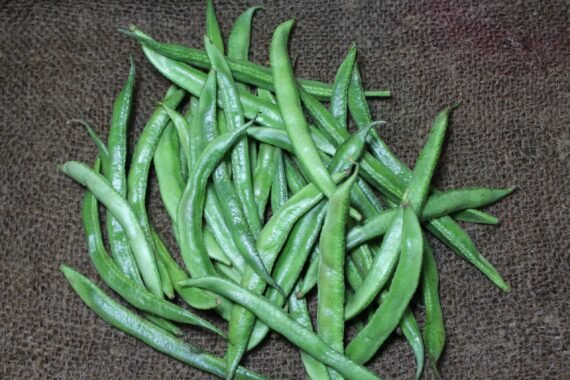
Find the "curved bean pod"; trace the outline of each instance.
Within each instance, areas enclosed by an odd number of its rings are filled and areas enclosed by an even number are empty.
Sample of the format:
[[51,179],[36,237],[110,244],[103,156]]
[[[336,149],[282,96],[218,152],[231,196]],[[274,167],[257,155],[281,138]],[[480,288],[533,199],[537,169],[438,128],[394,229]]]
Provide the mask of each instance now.
[[439,296],[439,279],[436,262],[433,251],[428,241],[424,238],[424,255],[421,281],[422,295],[425,308],[424,331],[423,333],[430,365],[435,376],[439,378],[439,374],[437,368],[437,364],[445,345],[446,336],[443,316]]
[[350,319],[356,316],[369,305],[377,296],[392,274],[393,269],[397,262],[399,255],[402,237],[403,219],[403,211],[401,207],[397,209],[396,216],[392,219],[390,227],[382,242],[380,250],[374,257],[372,263],[364,277],[362,285],[356,290],[352,298],[347,303],[345,310],[345,319]]
[[347,130],[347,117],[348,97],[348,93],[351,76],[355,62],[356,56],[356,47],[353,45],[350,49],[346,57],[341,64],[336,74],[332,89],[332,93],[330,101],[330,109],[331,113],[343,128]]
[[[337,188],[330,198],[326,215],[322,230],[319,244],[321,253],[319,267],[318,284],[317,330],[320,337],[335,350],[342,353],[344,349],[344,302],[345,290],[344,269],[345,247],[345,230],[349,207],[349,195],[358,174],[358,166],[350,178]],[[338,373],[331,371],[331,378],[338,378]]]

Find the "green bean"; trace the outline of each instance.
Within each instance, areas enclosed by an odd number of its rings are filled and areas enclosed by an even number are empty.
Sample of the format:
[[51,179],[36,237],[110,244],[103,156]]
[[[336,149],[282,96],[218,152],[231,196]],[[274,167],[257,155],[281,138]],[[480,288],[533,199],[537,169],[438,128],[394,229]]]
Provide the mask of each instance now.
[[[164,43],[156,41],[133,25],[129,25],[129,30],[120,30],[120,32],[135,39],[145,48],[151,49],[171,60],[188,63],[203,68],[210,68],[210,62],[206,52],[202,50],[175,44]],[[271,69],[248,61],[230,58],[227,63],[236,79],[245,83],[272,91],[274,91],[274,87]],[[308,92],[322,100],[329,100],[332,93],[332,87],[327,84],[313,80],[299,79],[299,81]],[[386,90],[378,91],[367,91],[366,96],[387,97],[391,96],[390,91]]]
[[215,260],[231,267],[232,263],[217,242],[210,229],[206,226],[203,231],[204,242],[206,247],[207,252],[211,259]]
[[182,257],[189,272],[195,277],[203,276],[215,273],[214,269],[205,249],[202,234],[202,224],[203,206],[205,201],[206,187],[209,176],[215,169],[224,156],[245,132],[246,126],[218,138],[209,143],[200,156],[191,174],[179,203],[177,216],[178,224],[178,236]]
[[[289,297],[288,305],[289,307],[289,314],[291,318],[309,330],[313,330],[310,316],[305,299],[298,299],[293,295]],[[302,361],[310,379],[326,380],[330,379],[327,368],[320,362],[303,351],[300,351]],[[300,289],[298,284],[296,289]]]
[[[471,189],[463,189],[451,190],[440,192],[429,197],[422,212],[421,220],[425,222],[444,216],[456,211],[469,208],[483,207],[496,202],[513,192],[513,188],[503,189],[473,188]],[[396,212],[396,209],[389,209],[381,214],[369,219],[365,224],[355,227],[348,233],[347,242],[347,246],[350,250],[366,241],[383,235],[387,229]]]
[[[266,207],[270,193],[274,175],[276,170],[277,162],[277,148],[274,147],[268,144],[260,144],[259,151],[256,161],[255,169],[253,173],[253,187],[254,195],[258,209],[260,220],[263,221]],[[262,89],[258,89],[258,96],[261,98],[266,99],[274,103],[276,102],[270,92]]]
[[184,332],[177,326],[173,323],[165,319],[158,317],[155,316],[151,314],[147,314],[149,315],[146,315],[146,319],[147,319],[155,325],[157,326],[168,333],[175,336],[180,337],[184,335]]
[[220,262],[215,262],[214,265],[216,269],[222,276],[222,277],[227,279],[237,284],[241,283],[241,277],[242,279],[241,273],[236,270],[235,268],[224,264]]
[[407,198],[413,211],[419,216],[422,214],[423,207],[428,193],[432,177],[440,155],[447,128],[449,115],[458,105],[458,103],[448,107],[438,115],[431,129],[426,142],[419,155],[412,173],[411,179],[408,183],[408,190]]
[[[189,278],[187,274],[178,264],[173,258],[165,244],[155,229],[151,227],[151,231],[156,249],[157,256],[158,256],[164,265],[172,282],[174,288],[177,294],[189,305],[194,308],[203,310],[212,309],[218,306],[217,299],[209,294],[197,289],[181,287],[178,283]],[[228,317],[227,312],[226,315],[222,315],[226,320]],[[221,307],[219,310],[224,311]]]
[[271,187],[271,206],[272,212],[276,212],[287,201],[289,197],[288,193],[286,176],[285,171],[285,167],[282,150],[278,149],[276,151],[276,168],[275,173]]
[[435,376],[439,379],[439,374],[437,368],[437,364],[445,345],[446,336],[443,316],[439,296],[439,280],[436,262],[433,251],[428,241],[424,238],[424,263],[422,268],[421,285],[423,302],[425,307],[424,329],[423,333],[430,365]]
[[[243,137],[232,150],[231,154],[232,174],[236,192],[239,198],[244,214],[252,233],[256,238],[261,229],[261,225],[254,197],[250,167],[247,137]],[[207,39],[205,39],[205,45],[214,70],[216,71],[224,113],[229,130],[233,130],[244,124],[244,119],[243,112],[236,86],[230,70],[221,52]]]
[[452,215],[454,219],[466,222],[484,224],[495,225],[499,224],[499,220],[497,217],[488,214],[479,210],[469,209],[470,210],[465,210],[457,212]]
[[[88,307],[92,309],[97,315],[115,327],[136,338],[141,340],[155,349],[189,365],[220,377],[225,375],[224,361],[176,338],[149,322],[141,318],[112,299],[81,274],[62,264],[60,268],[74,290]],[[237,379],[264,379],[263,377],[241,367],[237,372]]]
[[202,288],[219,294],[247,308],[272,329],[282,335],[292,343],[316,359],[336,370],[348,379],[362,380],[369,379],[377,379],[377,377],[362,366],[356,364],[343,355],[333,349],[314,333],[292,319],[286,314],[262,298],[229,281],[214,277],[204,277],[185,281],[182,285]]
[[154,166],[158,182],[160,195],[164,205],[173,225],[176,226],[176,211],[181,197],[184,184],[182,176],[181,164],[178,151],[179,147],[178,136],[175,128],[170,122],[163,131],[153,158]]
[[165,266],[160,257],[156,256],[157,269],[160,277],[163,294],[169,299],[173,299],[175,295],[173,285],[170,278]]
[[173,321],[190,324],[202,327],[224,336],[222,332],[210,323],[186,310],[179,307],[151,293],[141,286],[136,283],[125,275],[121,271],[106,251],[104,245],[100,228],[97,202],[94,195],[88,190],[83,200],[82,215],[83,223],[90,257],[97,271],[105,283],[132,305],[139,309]]
[[273,35],[270,52],[270,57],[277,100],[287,132],[292,144],[294,152],[299,159],[302,169],[327,197],[331,196],[335,189],[334,183],[320,157],[318,151],[311,138],[308,125],[300,105],[299,96],[296,88],[290,59],[288,55],[287,44],[294,21],[290,20],[277,27]]
[[263,220],[265,214],[265,210],[268,200],[272,182],[276,167],[276,157],[275,159],[276,148],[266,144],[260,144],[256,168],[253,178],[253,186],[254,196],[257,206],[260,220]]
[[415,378],[416,380],[420,379],[424,365],[424,346],[420,330],[416,320],[409,306],[405,311],[399,323],[399,327],[406,338],[414,354],[416,361],[416,367]]
[[[344,298],[345,294],[344,275],[345,240],[345,230],[348,213],[350,192],[358,174],[357,167],[351,177],[340,186],[331,196],[321,234],[319,245],[321,254],[320,258],[318,280],[318,291],[317,328],[319,336],[334,349],[340,352],[344,352]],[[332,378],[339,378],[338,373],[329,370]]]
[[421,227],[417,218],[412,210],[408,207],[404,207],[402,234],[402,248],[399,261],[397,266],[389,289],[385,299],[374,313],[366,325],[347,346],[346,351],[348,357],[358,363],[365,363],[370,359],[398,324],[418,285],[421,270],[423,246]]
[[[190,130],[191,128],[189,123],[185,117],[181,114],[166,104],[162,103],[158,103],[165,110],[176,129],[177,132],[179,145],[182,149],[183,154],[186,159],[186,164],[189,171],[192,169],[193,165],[191,150],[191,144]],[[195,98],[192,98],[192,101],[195,101]]]
[[392,218],[391,224],[378,253],[374,258],[368,272],[364,277],[363,284],[356,291],[353,297],[347,304],[345,310],[345,317],[347,320],[356,316],[372,302],[380,292],[383,286],[387,283],[398,260],[402,238],[403,214],[402,208],[398,208],[396,216]]
[[356,57],[356,47],[353,45],[350,49],[346,57],[341,64],[338,70],[333,84],[331,100],[330,101],[330,109],[331,113],[343,128],[347,130],[347,117],[348,95],[348,91],[352,73]]
[[[248,136],[249,136],[259,141],[285,150],[289,152],[293,153],[293,148],[291,144],[291,141],[288,136],[286,131],[281,129],[265,127],[253,127],[248,130]],[[322,139],[311,130],[311,136],[317,147],[320,151],[332,156],[337,149],[327,141]]]
[[[132,106],[133,92],[135,76],[135,69],[134,62],[131,57],[131,65],[127,81],[125,85],[115,100],[113,107],[113,111],[108,139],[108,158],[103,160],[103,174],[108,180],[113,187],[121,196],[126,197],[127,193],[127,189],[125,168],[127,157],[127,128]],[[138,283],[142,284],[141,276],[137,268],[136,263],[127,241],[124,231],[116,219],[108,212],[106,221],[110,248],[113,258],[123,272],[132,279]]]
[[224,47],[223,40],[220,29],[217,19],[212,0],[206,0],[207,7],[206,12],[206,35],[219,50],[224,55]]
[[[297,298],[304,298],[316,285],[318,280],[319,258],[319,250],[314,250],[310,259],[310,264],[307,270],[301,286],[299,292],[296,294]],[[352,263],[349,259],[348,264]]]
[[240,14],[236,20],[228,38],[228,57],[236,59],[240,59],[246,61],[248,60],[250,44],[251,26],[253,17],[256,11],[265,9],[260,6],[254,6],[249,8],[241,14]]
[[83,120],[79,119],[69,119],[66,124],[77,123],[83,126],[96,146],[98,151],[99,157],[100,162],[103,167],[108,167],[109,163],[109,155],[107,147],[103,141],[93,129],[90,124]]
[[64,173],[90,190],[100,202],[104,204],[107,209],[113,213],[125,231],[131,248],[144,282],[150,291],[157,296],[162,296],[162,288],[160,283],[160,279],[153,254],[152,247],[140,225],[131,207],[121,195],[114,190],[107,180],[102,176],[96,173],[84,164],[73,161],[69,161],[60,168]]
[[[154,244],[151,236],[147,213],[146,212],[146,196],[149,171],[152,159],[156,150],[161,134],[169,119],[166,112],[160,106],[150,117],[141,134],[132,154],[131,163],[127,178],[127,187],[128,201],[145,236],[151,250],[148,254],[153,255],[153,248]],[[164,103],[175,107],[182,99],[184,95],[184,91],[171,87],[167,92]],[[137,252],[135,251],[135,247],[131,246],[136,259]],[[136,261],[142,273],[139,260]]]

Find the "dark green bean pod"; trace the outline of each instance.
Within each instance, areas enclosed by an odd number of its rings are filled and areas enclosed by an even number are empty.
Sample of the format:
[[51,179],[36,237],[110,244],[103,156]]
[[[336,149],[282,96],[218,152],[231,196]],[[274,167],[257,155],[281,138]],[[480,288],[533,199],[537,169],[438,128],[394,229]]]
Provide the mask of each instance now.
[[283,153],[279,148],[276,152],[276,170],[271,187],[271,206],[272,212],[275,212],[285,204],[289,197],[287,186],[287,182],[285,170],[285,165],[283,157]]
[[[164,43],[156,41],[132,24],[128,30],[119,30],[124,34],[137,40],[145,48],[151,49],[171,60],[183,62],[196,66],[209,69],[211,65],[206,52],[202,50],[175,44]],[[237,80],[251,85],[269,90],[274,91],[272,72],[270,68],[264,67],[249,61],[230,58],[228,64],[233,74]],[[322,100],[329,100],[332,94],[332,86],[318,81],[303,79],[298,79],[299,81],[307,91]],[[377,91],[367,91],[366,95],[372,97],[388,97],[391,95],[389,90],[379,90]]]
[[356,316],[369,305],[378,295],[383,287],[388,281],[392,274],[393,269],[396,265],[399,256],[402,237],[403,219],[403,212],[401,207],[397,209],[397,215],[391,220],[388,232],[383,240],[381,247],[377,255],[373,259],[372,264],[367,268],[367,272],[363,277],[363,283],[355,292],[352,298],[347,303],[345,310],[345,317],[347,320]]
[[123,274],[106,251],[104,245],[100,227],[97,202],[93,194],[88,190],[83,200],[82,219],[90,257],[97,271],[105,283],[132,305],[139,309],[173,321],[190,324],[202,327],[224,336],[224,333],[207,321],[176,305],[154,295]]
[[350,49],[346,57],[341,64],[336,74],[332,89],[332,93],[330,101],[330,109],[331,113],[343,128],[347,130],[348,94],[349,85],[351,82],[351,76],[355,62],[356,56],[356,47],[353,45]]
[[[223,360],[201,350],[165,332],[160,328],[141,318],[112,299],[85,277],[69,267],[62,265],[60,268],[74,290],[88,307],[94,311],[97,315],[110,324],[124,332],[144,342],[155,349],[191,366],[222,378],[226,374]],[[266,378],[240,367],[237,371],[236,379],[250,380],[261,380]]]
[[439,378],[437,366],[438,361],[445,346],[446,335],[444,321],[439,296],[439,279],[436,262],[433,251],[428,241],[424,238],[424,261],[422,269],[421,286],[421,290],[425,311],[424,328],[423,333],[429,361],[435,376]]
[[160,195],[163,203],[174,227],[176,230],[176,214],[179,201],[181,197],[184,184],[179,153],[179,147],[178,136],[175,128],[171,122],[164,129],[157,146],[153,160],[155,170],[158,182]]
[[[326,200],[321,200],[321,202],[303,216],[294,226],[275,264],[273,272],[273,276],[275,280],[280,286],[287,297],[272,288],[267,290],[265,297],[269,302],[278,307],[282,307],[287,299],[299,277],[310,253],[315,245],[315,243],[320,234],[323,221],[326,214]],[[269,327],[257,320],[256,324],[251,334],[248,350],[250,350],[257,346],[265,337],[269,331]]]
[[183,281],[184,286],[197,287],[217,293],[248,309],[271,328],[283,336],[299,348],[323,363],[331,367],[348,379],[360,380],[373,379],[379,379],[364,367],[357,364],[333,349],[314,333],[268,302],[262,297],[256,295],[229,281],[214,277],[204,277]]
[[[231,153],[232,174],[235,191],[239,198],[243,212],[253,236],[257,237],[261,229],[261,224],[255,200],[253,189],[253,183],[251,175],[247,137],[245,136],[236,144]],[[217,80],[219,87],[219,91],[228,128],[230,131],[240,127],[244,123],[244,119],[242,107],[237,89],[230,70],[222,53],[206,38],[204,42],[213,68],[217,74]]]
[[472,209],[467,210],[463,210],[453,214],[452,217],[457,220],[472,223],[495,225],[499,224],[499,219],[496,217],[487,213],[478,210]]
[[[103,174],[111,184],[115,190],[125,198],[127,195],[127,182],[125,169],[127,158],[127,127],[131,112],[135,75],[135,66],[131,57],[131,66],[127,81],[125,85],[115,100],[113,107],[113,111],[108,139],[108,152],[107,159],[103,158]],[[123,272],[132,279],[142,285],[142,280],[134,258],[127,241],[127,238],[124,231],[117,220],[108,211],[106,220],[109,244],[113,258]]]
[[223,40],[218,22],[212,0],[206,0],[206,35],[219,50],[224,55],[224,47]]
[[[345,282],[344,278],[345,246],[345,231],[349,207],[350,192],[358,174],[358,166],[349,179],[339,186],[329,199],[327,214],[325,218],[319,242],[320,253],[318,284],[317,330],[320,337],[335,350],[342,353],[344,349],[344,320]],[[338,374],[334,371],[329,371],[331,378],[339,378]]]
[[[309,330],[313,330],[311,319],[305,299],[299,299],[293,295],[289,297],[288,303],[289,309],[289,314],[291,318]],[[327,367],[310,355],[301,350],[300,353],[305,369],[310,379],[326,380],[330,379]],[[298,284],[296,289],[299,289]]]
[[[194,308],[205,310],[215,308],[217,305],[217,299],[209,294],[202,291],[195,291],[196,289],[182,287],[178,285],[179,282],[189,278],[187,274],[178,264],[174,259],[160,236],[151,225],[151,231],[156,249],[156,254],[160,258],[166,269],[176,292],[187,304]],[[227,309],[219,308],[218,311],[227,311],[221,316],[225,319],[229,318],[229,312]]]
[[[128,173],[127,182],[127,189],[128,201],[131,206],[139,224],[142,229],[151,248],[154,249],[154,245],[151,234],[146,209],[146,200],[147,186],[150,166],[159,141],[162,133],[169,120],[168,114],[162,107],[158,107],[153,113],[146,124],[133,151],[130,168]],[[180,103],[184,95],[184,91],[171,87],[167,92],[164,103],[170,106],[174,107]],[[136,253],[135,248],[131,246],[136,259]]]
[[264,219],[267,204],[276,168],[276,148],[267,144],[261,144],[259,148],[256,167],[253,178],[253,186],[254,196],[257,206],[260,220]]
[[416,363],[415,379],[419,380],[423,371],[425,358],[424,345],[420,329],[411,309],[408,307],[405,311],[399,323],[399,326],[403,334],[411,347],[415,357]]
[[[181,114],[166,104],[160,102],[160,104],[166,112],[174,125],[177,132],[179,145],[182,149],[183,155],[186,159],[186,165],[189,172],[192,169],[194,162],[191,152],[192,139],[190,135],[190,124],[186,118]],[[194,104],[198,101],[194,98],[191,99],[191,104]]]
[[348,345],[346,349],[347,356],[358,363],[365,363],[374,355],[398,324],[417,287],[421,271],[423,244],[421,228],[418,220],[413,211],[408,207],[404,207],[402,234],[402,251],[389,289],[384,300],[365,326],[353,339]]
[[[242,273],[245,266],[245,261],[243,257],[240,253],[234,241],[232,230],[228,227],[222,207],[211,183],[207,188],[205,208],[204,211],[206,221],[213,233],[216,240],[226,253],[236,268]],[[215,101],[217,88],[215,71],[211,71],[208,76],[201,93],[198,110],[198,117],[195,124],[200,136],[195,138],[205,143],[214,139],[217,135],[211,132],[211,126],[215,125],[217,112],[216,102]],[[196,147],[196,151],[202,152],[203,147]]]

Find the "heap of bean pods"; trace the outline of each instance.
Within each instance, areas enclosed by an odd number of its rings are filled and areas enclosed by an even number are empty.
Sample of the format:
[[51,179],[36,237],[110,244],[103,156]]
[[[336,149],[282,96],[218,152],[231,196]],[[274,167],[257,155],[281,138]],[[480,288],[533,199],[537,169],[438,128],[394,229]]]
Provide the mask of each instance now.
[[[265,339],[271,329],[298,347],[308,376],[314,379],[377,379],[365,366],[395,331],[403,333],[416,358],[416,379],[421,375],[426,355],[434,374],[445,343],[445,329],[439,297],[438,270],[426,231],[441,241],[458,256],[478,269],[503,291],[509,291],[509,285],[480,253],[457,221],[497,224],[499,219],[478,209],[506,197],[513,189],[472,188],[440,191],[430,184],[440,154],[453,104],[438,114],[412,171],[402,163],[379,137],[366,98],[390,96],[388,91],[363,91],[356,59],[356,47],[352,46],[338,69],[333,85],[294,77],[287,46],[293,21],[286,21],[275,29],[270,48],[270,69],[248,61],[252,18],[259,7],[251,7],[237,18],[225,47],[212,3],[207,1],[207,31],[203,50],[158,41],[133,26],[121,32],[137,40],[150,64],[173,83],[143,129],[128,162],[127,127],[132,106],[135,71],[133,62],[126,82],[115,101],[106,144],[88,124],[84,123],[99,152],[93,166],[73,161],[64,164],[61,171],[87,188],[83,201],[82,216],[89,255],[102,281],[138,312],[119,304],[83,275],[64,265],[60,269],[82,300],[105,321],[178,360],[219,377],[257,380],[264,377],[240,366],[243,356]],[[151,164],[155,170],[162,202],[172,224],[178,252],[169,249],[146,213],[147,189]],[[178,337],[184,333],[176,323],[199,326],[228,340],[224,359],[193,346]],[[229,324],[225,332],[200,316],[198,310],[213,310]],[[316,288],[317,299],[316,326],[312,324],[305,297]],[[345,327],[354,326],[355,336],[345,341]],[[103,227],[100,222],[99,202],[107,210]],[[424,322],[421,329],[413,314],[421,309]],[[350,134],[348,124],[353,122],[357,131]],[[103,230],[107,236],[110,254],[104,242]],[[307,123],[307,113],[315,124]]]

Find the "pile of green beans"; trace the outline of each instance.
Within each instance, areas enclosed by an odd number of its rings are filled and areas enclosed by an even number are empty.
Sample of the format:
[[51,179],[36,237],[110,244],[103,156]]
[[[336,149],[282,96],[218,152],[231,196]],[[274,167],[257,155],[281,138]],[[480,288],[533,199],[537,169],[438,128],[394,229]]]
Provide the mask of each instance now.
[[[421,377],[426,357],[435,376],[439,377],[438,361],[444,350],[446,336],[440,294],[437,261],[428,238],[428,232],[484,274],[503,292],[511,287],[477,249],[469,236],[455,221],[498,225],[498,218],[479,210],[508,196],[514,189],[478,188],[439,190],[431,186],[455,103],[438,114],[412,171],[401,162],[380,137],[382,121],[373,121],[367,98],[391,96],[389,91],[364,91],[353,45],[338,68],[332,85],[295,77],[287,46],[294,21],[287,21],[276,27],[270,47],[270,68],[249,61],[251,27],[258,5],[245,10],[236,20],[225,46],[212,1],[207,0],[204,49],[157,41],[133,25],[122,32],[139,43],[149,62],[173,84],[153,111],[129,157],[127,139],[135,82],[135,68],[133,59],[127,81],[115,100],[106,143],[87,122],[81,121],[99,152],[93,166],[71,160],[61,167],[62,172],[86,188],[81,214],[89,256],[104,283],[132,308],[121,305],[83,275],[62,264],[61,271],[83,302],[105,321],[162,352],[203,371],[228,379],[260,379],[264,377],[240,366],[245,355],[264,340],[272,329],[298,348],[309,379],[378,379],[365,365],[398,329],[405,337],[416,359],[415,378]],[[145,209],[152,164],[163,205],[170,220],[176,247],[168,247]],[[179,339],[186,332],[178,324],[196,325],[227,340],[226,356],[221,359]],[[222,319],[214,324],[201,316],[202,310],[214,310]],[[306,299],[317,302],[314,327]],[[106,209],[106,230],[101,227],[99,204]],[[357,332],[346,342],[347,328]],[[423,325],[415,320],[421,312]]]

